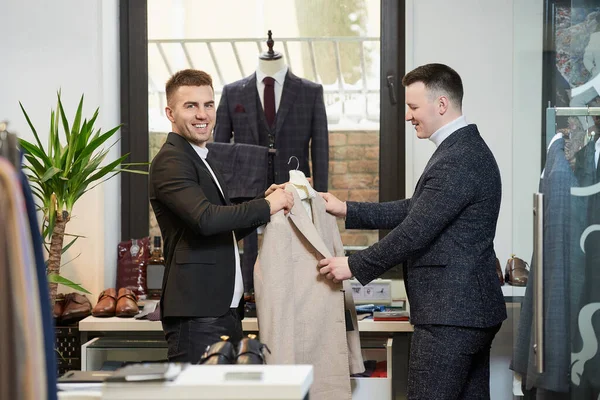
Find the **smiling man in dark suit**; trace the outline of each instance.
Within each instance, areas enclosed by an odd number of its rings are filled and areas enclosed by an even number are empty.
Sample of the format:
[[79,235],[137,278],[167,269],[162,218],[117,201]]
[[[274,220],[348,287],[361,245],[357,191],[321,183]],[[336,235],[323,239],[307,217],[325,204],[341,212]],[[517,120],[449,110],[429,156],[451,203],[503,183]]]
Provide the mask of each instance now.
[[369,203],[343,202],[328,193],[321,194],[327,202],[327,211],[339,217],[346,217],[346,228],[375,229],[392,229],[390,233],[375,245],[349,256],[320,260],[321,274],[338,281],[356,277],[362,284],[366,284],[394,266],[403,263],[405,284],[411,311],[411,321],[414,327],[410,353],[408,391],[408,399],[489,399],[489,360],[491,343],[506,316],[505,303],[495,270],[494,240],[501,199],[501,185],[500,174],[494,156],[479,134],[476,125],[467,124],[462,112],[463,87],[461,78],[452,68],[442,64],[427,64],[410,71],[402,80],[406,90],[406,120],[412,123],[419,138],[432,140],[437,147],[417,184],[412,198],[384,203]]
[[290,210],[293,205],[293,197],[277,185],[273,185],[259,198],[237,205],[231,205],[221,175],[206,159],[207,153],[206,144],[210,137],[215,123],[215,104],[211,76],[201,71],[188,69],[178,72],[170,78],[166,85],[167,105],[166,114],[172,124],[172,131],[152,162],[149,179],[149,197],[164,239],[165,272],[162,285],[161,314],[163,328],[168,345],[168,357],[170,361],[197,363],[208,346],[218,341],[222,335],[227,335],[233,343],[242,338],[240,305],[243,292],[243,287],[237,241],[261,225],[269,222],[270,216],[281,210]]

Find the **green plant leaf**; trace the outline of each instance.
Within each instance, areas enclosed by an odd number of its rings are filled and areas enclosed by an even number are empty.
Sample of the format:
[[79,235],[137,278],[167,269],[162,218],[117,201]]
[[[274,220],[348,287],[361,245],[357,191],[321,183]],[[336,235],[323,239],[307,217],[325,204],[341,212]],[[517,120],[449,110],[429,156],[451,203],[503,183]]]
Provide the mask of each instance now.
[[66,137],[68,144],[70,141],[70,137],[72,136],[77,137],[80,131],[81,125],[82,110],[83,108],[84,95],[82,94],[76,113],[75,118],[72,125],[71,133],[66,132]]
[[19,146],[23,149],[26,154],[29,154],[40,159],[42,162],[48,166],[51,164],[50,160],[42,148],[37,147],[33,144],[23,139],[19,139]]
[[65,246],[63,248],[61,251],[62,254],[64,254],[74,243],[78,238],[79,237],[76,237],[73,239]]
[[31,122],[29,117],[24,108],[21,102],[19,102],[20,107],[31,129],[38,144],[40,150],[43,152],[44,150],[36,130]]
[[[60,92],[58,94],[58,109],[63,126],[63,129],[65,133],[70,132],[69,124],[65,113],[64,110],[61,99]],[[55,130],[58,132],[58,129]]]
[[87,294],[91,294],[91,292],[90,292],[78,284],[62,276],[57,274],[52,273],[47,275],[48,282],[50,283],[54,283],[61,284],[70,288]]
[[126,168],[124,169],[116,169],[113,171],[120,172],[124,172],[143,175],[148,175],[148,173],[147,171],[137,170]]
[[116,133],[120,129],[121,125],[120,125],[106,132],[91,140],[87,145],[78,158],[83,158],[87,156],[92,154],[97,148]]
[[55,175],[60,172],[62,172],[62,170],[58,168],[54,167],[49,168],[42,177],[41,180],[41,182],[45,182],[47,181]]
[[86,180],[84,183],[85,186],[90,183],[102,178],[103,177],[107,174],[115,169],[124,160],[128,157],[128,154],[127,154],[120,157],[107,165],[103,167],[96,173]]

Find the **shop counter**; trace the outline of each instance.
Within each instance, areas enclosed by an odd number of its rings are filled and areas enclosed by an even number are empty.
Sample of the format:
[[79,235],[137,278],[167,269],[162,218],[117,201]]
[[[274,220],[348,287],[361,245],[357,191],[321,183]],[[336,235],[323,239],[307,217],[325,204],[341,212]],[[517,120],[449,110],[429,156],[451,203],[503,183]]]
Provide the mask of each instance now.
[[[81,370],[97,370],[113,360],[139,362],[166,359],[166,344],[162,330],[162,324],[158,321],[148,321],[113,317],[107,318],[96,318],[90,316],[79,322],[79,329],[81,336]],[[364,360],[386,361],[388,375],[384,378],[351,378],[353,399],[371,399],[374,393],[379,400],[393,399],[393,394],[405,393],[407,381],[409,342],[413,328],[409,321],[374,321],[369,319],[358,321]],[[244,333],[259,332],[257,318],[246,318],[242,321]]]

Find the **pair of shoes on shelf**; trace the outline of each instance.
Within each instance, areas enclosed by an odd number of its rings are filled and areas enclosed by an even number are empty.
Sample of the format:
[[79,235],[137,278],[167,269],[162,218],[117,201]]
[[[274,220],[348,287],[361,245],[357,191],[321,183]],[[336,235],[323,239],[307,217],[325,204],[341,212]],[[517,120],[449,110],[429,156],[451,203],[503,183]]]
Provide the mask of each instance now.
[[501,287],[505,282],[513,286],[520,286],[518,287],[526,286],[529,273],[529,264],[512,254],[507,263],[505,269],[505,273],[503,273],[499,260],[496,257],[496,271]]
[[90,315],[92,308],[91,304],[87,297],[81,294],[73,292],[74,293],[62,294],[63,293],[57,295],[53,307],[53,316],[56,322],[56,325],[71,325]]
[[119,289],[118,296],[115,288],[109,288],[100,293],[97,303],[92,312],[93,317],[111,317],[115,316],[119,317],[128,318],[134,317],[139,312],[139,308],[137,304],[137,297],[134,292],[126,288]]
[[200,364],[210,365],[225,364],[266,364],[265,359],[264,350],[270,351],[267,346],[256,339],[256,335],[251,334],[246,338],[242,339],[237,346],[237,352],[233,343],[229,342],[227,336],[222,336],[220,341],[208,347],[201,359]]

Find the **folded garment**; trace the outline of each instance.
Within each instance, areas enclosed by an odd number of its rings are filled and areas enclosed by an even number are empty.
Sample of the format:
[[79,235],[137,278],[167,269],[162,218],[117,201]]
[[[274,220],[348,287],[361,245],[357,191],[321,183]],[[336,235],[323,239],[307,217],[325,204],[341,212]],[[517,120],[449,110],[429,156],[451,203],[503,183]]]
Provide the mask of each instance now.
[[364,313],[372,313],[376,311],[383,311],[385,310],[385,306],[381,305],[367,304],[363,305],[359,305],[355,306],[357,314]]
[[135,316],[134,318],[143,320],[156,321],[160,321],[160,307],[158,301],[153,301],[149,302],[147,301],[142,312]]

